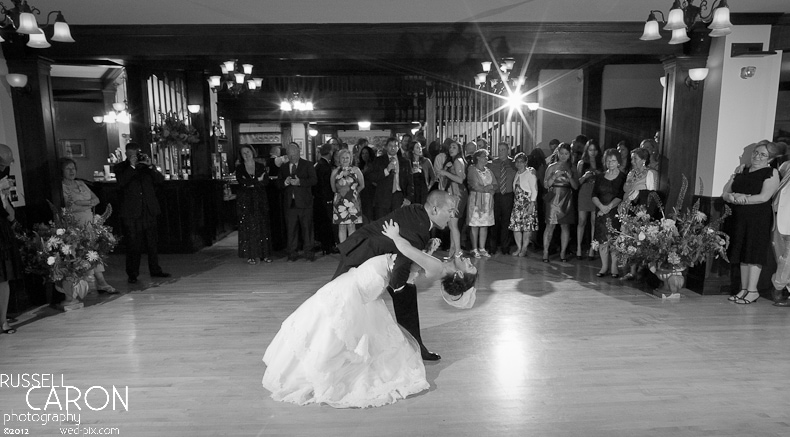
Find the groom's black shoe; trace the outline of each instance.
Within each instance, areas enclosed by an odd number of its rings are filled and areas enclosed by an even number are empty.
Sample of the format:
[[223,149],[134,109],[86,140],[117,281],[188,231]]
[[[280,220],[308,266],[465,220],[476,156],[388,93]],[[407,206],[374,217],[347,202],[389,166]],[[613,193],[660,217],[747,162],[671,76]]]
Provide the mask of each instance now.
[[435,353],[428,351],[423,345],[421,348],[421,355],[423,360],[426,361],[437,361],[441,359],[441,356]]

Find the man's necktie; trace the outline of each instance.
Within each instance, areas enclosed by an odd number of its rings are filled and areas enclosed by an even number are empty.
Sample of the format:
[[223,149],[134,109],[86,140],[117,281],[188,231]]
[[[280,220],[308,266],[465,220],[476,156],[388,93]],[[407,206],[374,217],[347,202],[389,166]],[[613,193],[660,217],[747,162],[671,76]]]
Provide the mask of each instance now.
[[506,169],[507,161],[503,160],[500,166],[499,185],[500,192],[501,194],[505,194],[507,188],[506,177],[506,173],[507,175]]

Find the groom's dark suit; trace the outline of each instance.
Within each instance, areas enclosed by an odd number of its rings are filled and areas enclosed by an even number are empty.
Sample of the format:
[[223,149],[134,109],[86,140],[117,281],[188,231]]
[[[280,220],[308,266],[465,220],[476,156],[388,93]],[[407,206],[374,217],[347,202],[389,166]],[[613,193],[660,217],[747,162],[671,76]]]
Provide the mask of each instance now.
[[424,353],[426,350],[421,341],[416,288],[413,284],[406,284],[409,275],[412,261],[399,253],[393,241],[382,233],[384,222],[391,220],[399,224],[400,235],[415,247],[421,250],[427,246],[430,236],[431,221],[423,205],[413,204],[395,210],[386,216],[368,224],[357,230],[338,246],[341,256],[341,260],[334,277],[339,275],[375,256],[390,253],[397,254],[391,276],[388,290],[393,299],[393,305],[396,319],[419,343]]

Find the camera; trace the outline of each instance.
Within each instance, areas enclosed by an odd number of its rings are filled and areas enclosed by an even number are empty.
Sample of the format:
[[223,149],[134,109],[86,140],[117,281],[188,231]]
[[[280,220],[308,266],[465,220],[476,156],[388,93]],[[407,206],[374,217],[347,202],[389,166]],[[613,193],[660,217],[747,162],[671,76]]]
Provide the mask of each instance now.
[[147,154],[143,153],[139,153],[138,156],[138,161],[149,161],[150,159],[150,158]]

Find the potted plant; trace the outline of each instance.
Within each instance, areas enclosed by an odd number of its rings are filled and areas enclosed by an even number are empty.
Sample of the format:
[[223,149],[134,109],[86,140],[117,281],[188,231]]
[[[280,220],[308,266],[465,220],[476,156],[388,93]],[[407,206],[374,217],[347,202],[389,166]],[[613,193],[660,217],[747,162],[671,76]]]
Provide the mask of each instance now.
[[685,283],[684,273],[687,269],[705,260],[711,255],[727,260],[726,251],[729,244],[729,236],[719,230],[719,226],[730,213],[729,207],[725,206],[724,214],[717,220],[707,224],[707,216],[699,210],[699,200],[693,206],[681,211],[683,201],[688,184],[684,175],[677,205],[672,213],[667,215],[657,195],[652,192],[649,201],[657,202],[661,217],[655,218],[649,215],[645,206],[634,206],[628,201],[623,202],[618,209],[618,217],[621,223],[620,229],[616,230],[609,224],[611,246],[618,254],[620,262],[624,264],[634,263],[647,265],[660,279],[664,280],[670,290],[670,294],[662,297],[679,297],[679,291]]

